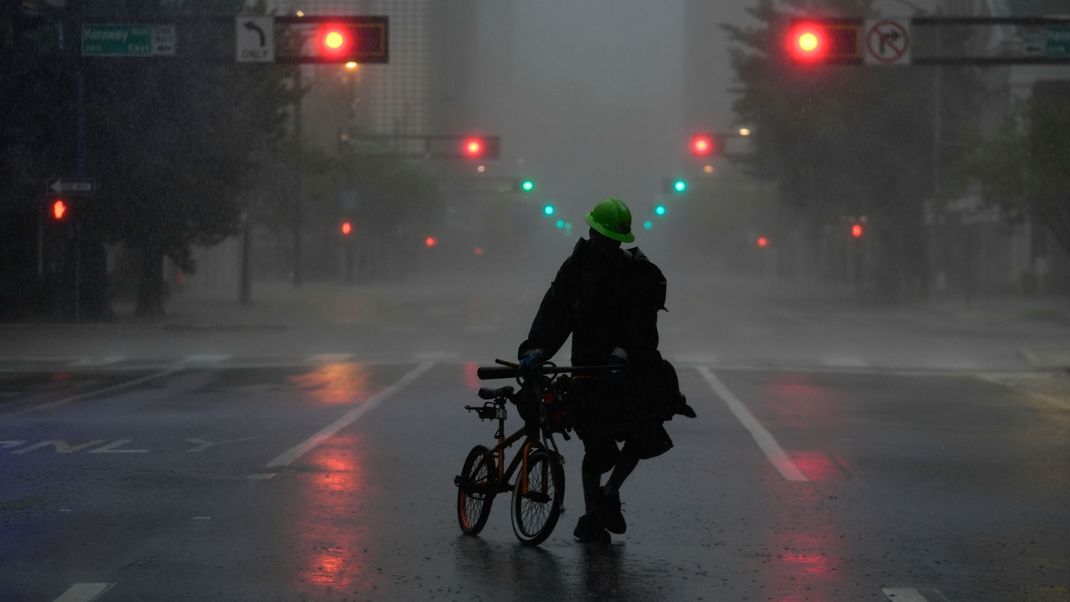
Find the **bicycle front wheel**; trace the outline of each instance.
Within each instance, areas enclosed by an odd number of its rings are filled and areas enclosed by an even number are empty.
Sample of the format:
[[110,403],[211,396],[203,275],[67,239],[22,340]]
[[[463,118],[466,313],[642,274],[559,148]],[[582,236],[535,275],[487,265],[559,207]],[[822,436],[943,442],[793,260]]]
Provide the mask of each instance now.
[[545,449],[537,449],[529,453],[527,463],[526,480],[523,474],[519,475],[513,489],[511,514],[514,533],[523,544],[536,545],[542,542],[549,536],[556,524],[560,515],[564,497],[564,472],[561,462],[556,455]]
[[495,457],[485,446],[477,445],[469,453],[463,465],[461,473],[455,481],[458,487],[457,510],[458,521],[462,532],[468,535],[476,535],[482,530],[487,521],[493,500],[496,494],[497,470]]

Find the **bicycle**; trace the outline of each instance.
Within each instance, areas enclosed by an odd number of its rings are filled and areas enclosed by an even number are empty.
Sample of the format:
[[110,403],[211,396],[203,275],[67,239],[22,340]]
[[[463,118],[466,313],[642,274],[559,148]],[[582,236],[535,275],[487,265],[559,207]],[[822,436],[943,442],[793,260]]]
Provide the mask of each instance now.
[[[510,385],[496,389],[481,388],[477,395],[486,402],[481,406],[464,406],[468,412],[475,411],[480,419],[498,422],[495,438],[498,444],[492,449],[480,444],[472,448],[454,482],[458,489],[457,514],[460,528],[465,535],[477,535],[485,527],[495,496],[512,490],[510,513],[513,532],[522,544],[538,545],[550,535],[562,513],[565,488],[563,457],[558,450],[553,433],[560,433],[565,440],[569,440],[571,414],[572,374],[603,371],[612,368],[607,366],[579,367],[558,367],[547,361],[525,375],[515,363],[495,360],[501,367],[481,367],[476,372],[480,379],[516,378],[520,388],[519,392]],[[538,410],[537,418],[505,437],[506,405],[524,403],[531,405],[532,399]],[[523,437],[524,442],[506,469],[504,452]],[[514,481],[513,476],[519,467],[521,471]]]

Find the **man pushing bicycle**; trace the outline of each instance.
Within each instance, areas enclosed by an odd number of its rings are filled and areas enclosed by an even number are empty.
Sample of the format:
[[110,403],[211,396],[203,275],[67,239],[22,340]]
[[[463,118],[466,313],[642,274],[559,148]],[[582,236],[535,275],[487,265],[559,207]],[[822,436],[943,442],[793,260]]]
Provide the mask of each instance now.
[[[518,353],[522,373],[553,357],[571,333],[573,366],[620,365],[620,369],[602,377],[576,378],[575,428],[584,445],[585,453],[581,469],[585,509],[574,530],[574,537],[583,542],[608,542],[610,532],[621,534],[627,529],[621,510],[620,487],[639,462],[662,454],[674,445],[662,424],[675,413],[695,417],[679,390],[674,370],[658,353],[657,311],[665,309],[666,283],[663,273],[636,248],[621,249],[621,244],[633,242],[630,211],[623,201],[611,197],[598,203],[585,219],[590,228],[588,239],[579,239],[570,257],[565,260],[547,292],[534,319],[527,339],[520,345]],[[600,475],[612,471],[603,487]]]

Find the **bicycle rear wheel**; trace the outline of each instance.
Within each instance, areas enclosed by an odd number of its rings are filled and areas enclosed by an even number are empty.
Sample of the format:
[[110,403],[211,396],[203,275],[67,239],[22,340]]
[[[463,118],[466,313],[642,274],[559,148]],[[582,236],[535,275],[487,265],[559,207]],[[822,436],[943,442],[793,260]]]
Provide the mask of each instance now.
[[458,521],[462,532],[468,535],[477,535],[486,524],[496,491],[497,469],[495,457],[485,446],[477,445],[469,453],[463,465],[461,473],[455,481],[458,487],[457,510]]
[[559,457],[545,449],[538,449],[529,453],[527,464],[527,489],[523,491],[524,475],[519,475],[513,489],[511,509],[512,524],[515,535],[523,544],[538,545],[549,536],[556,524],[560,515],[564,497],[564,472]]

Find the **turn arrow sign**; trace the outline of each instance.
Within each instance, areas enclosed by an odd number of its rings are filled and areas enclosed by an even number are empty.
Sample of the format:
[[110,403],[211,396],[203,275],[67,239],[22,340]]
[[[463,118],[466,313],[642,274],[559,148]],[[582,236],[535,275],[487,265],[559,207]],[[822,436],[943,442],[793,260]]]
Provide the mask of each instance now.
[[250,31],[254,31],[258,34],[260,42],[259,45],[263,48],[266,44],[266,40],[264,31],[252,21],[247,21],[244,25],[245,28]]

